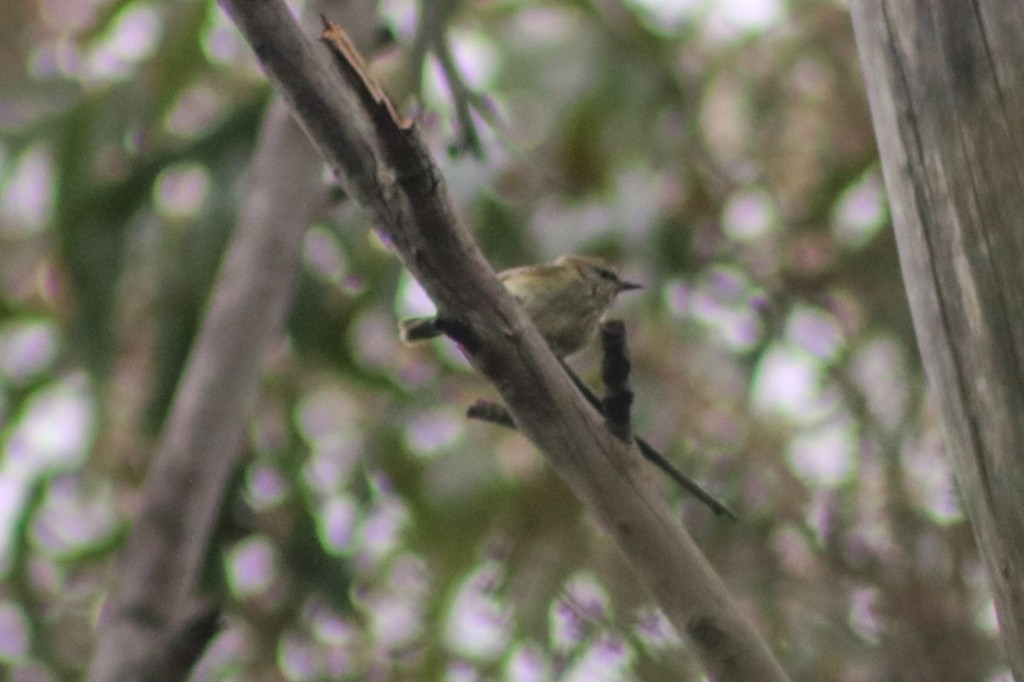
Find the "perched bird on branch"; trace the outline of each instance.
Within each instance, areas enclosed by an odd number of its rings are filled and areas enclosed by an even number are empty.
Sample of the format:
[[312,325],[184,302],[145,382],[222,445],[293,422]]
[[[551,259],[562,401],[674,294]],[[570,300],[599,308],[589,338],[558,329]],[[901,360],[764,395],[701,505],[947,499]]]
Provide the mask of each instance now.
[[[622,279],[614,267],[597,258],[578,256],[561,256],[554,263],[513,268],[499,273],[499,279],[511,295],[518,301],[562,364],[569,376],[592,406],[607,417],[601,401],[575,374],[565,362],[565,358],[583,349],[596,335],[601,320],[620,292],[638,289],[640,285]],[[628,436],[637,443],[642,455],[682,487],[694,495],[717,514],[735,520],[736,515],[641,438]],[[408,345],[447,334],[456,339],[462,331],[457,322],[435,317],[406,319],[400,322],[401,339]],[[515,428],[515,423],[502,406],[479,402],[471,408],[468,415]],[[626,408],[624,432],[628,433],[628,404],[633,400],[630,392]],[[623,354],[621,359],[628,374],[628,361]]]
[[[518,267],[503,271],[498,276],[508,292],[518,301],[558,358],[565,358],[583,349],[595,337],[599,323],[620,292],[641,289],[641,285],[623,280],[613,266],[598,258],[570,255],[561,257],[549,264]],[[400,322],[401,339],[407,344],[438,337],[443,333],[436,318],[411,318]]]

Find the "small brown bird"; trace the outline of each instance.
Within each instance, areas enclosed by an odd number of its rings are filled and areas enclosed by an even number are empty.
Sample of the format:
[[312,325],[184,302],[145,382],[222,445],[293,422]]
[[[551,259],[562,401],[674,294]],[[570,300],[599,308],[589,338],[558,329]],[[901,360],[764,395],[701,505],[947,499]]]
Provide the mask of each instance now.
[[[600,321],[620,292],[641,288],[641,285],[622,280],[614,267],[597,258],[570,255],[558,258],[554,263],[513,268],[499,273],[498,277],[510,294],[515,297],[556,355],[565,358],[581,350],[594,338]],[[438,337],[441,333],[436,326],[436,318],[413,318],[400,321],[401,339],[407,344]]]
[[[597,258],[577,256],[562,256],[552,264],[518,267],[499,273],[499,279],[509,293],[515,297],[556,355],[563,359],[583,349],[596,334],[601,319],[621,292],[641,288],[638,284],[621,279],[614,267]],[[686,490],[693,494],[716,513],[735,520],[733,512],[679,470],[668,460],[640,438],[636,438],[641,454]],[[399,323],[402,341],[410,344],[441,336],[437,318],[409,318]],[[601,401],[565,366],[566,371],[595,408],[602,412]]]

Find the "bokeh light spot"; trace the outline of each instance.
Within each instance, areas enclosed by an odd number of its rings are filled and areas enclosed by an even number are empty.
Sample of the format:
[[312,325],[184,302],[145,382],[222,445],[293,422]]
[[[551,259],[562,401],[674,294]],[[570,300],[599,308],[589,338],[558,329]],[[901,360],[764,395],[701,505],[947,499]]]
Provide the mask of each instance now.
[[157,211],[166,218],[180,219],[192,217],[199,213],[209,192],[210,178],[209,173],[205,167],[197,163],[173,165],[160,173],[154,185],[154,201]]
[[263,510],[273,507],[284,499],[290,489],[282,473],[275,468],[267,465],[254,465],[247,471],[247,491],[249,502],[255,510]]
[[786,344],[773,344],[763,355],[755,371],[751,390],[753,406],[759,411],[775,414],[792,420],[797,423],[812,423],[835,406],[837,398],[825,394],[822,389],[821,367],[818,360],[801,349],[794,348]]
[[695,19],[699,12],[706,4],[706,0],[626,0],[625,4],[639,14],[650,28],[664,34],[669,34],[681,26],[684,22]]
[[787,456],[791,469],[803,480],[813,487],[833,487],[845,481],[854,471],[855,437],[853,426],[843,421],[832,422],[803,431],[792,440]]
[[777,226],[777,217],[775,208],[769,196],[762,190],[751,189],[736,193],[728,199],[723,211],[722,224],[724,233],[732,239],[741,242],[754,241],[766,235]]
[[719,0],[710,5],[706,18],[706,25],[709,36],[723,40],[737,39],[766,31],[781,21],[786,13],[781,0]]
[[538,645],[528,643],[514,647],[506,660],[504,668],[504,679],[517,682],[544,682],[554,679],[552,665]]
[[629,672],[634,654],[632,647],[619,637],[611,634],[604,634],[588,647],[583,656],[579,658],[562,679],[572,682],[613,682],[629,677]]
[[495,591],[502,579],[502,568],[492,563],[485,563],[467,577],[457,591],[448,615],[446,629],[446,639],[450,647],[462,655],[478,660],[488,660],[497,656],[506,647],[508,613]]
[[700,322],[716,335],[717,339],[736,352],[744,352],[752,348],[761,337],[762,327],[754,302],[756,291],[751,286],[747,277],[735,268],[724,266],[713,268],[697,281],[687,297],[690,313],[694,319]]
[[92,396],[88,388],[84,374],[76,374],[45,386],[33,393],[7,442],[7,460],[4,464],[4,471],[10,471],[9,467],[21,467],[28,471],[39,473],[51,467],[70,469],[81,463],[93,437],[95,411]]
[[207,129],[221,117],[228,105],[226,97],[207,84],[198,84],[184,91],[164,119],[164,128],[167,132],[186,138],[194,138]]
[[278,651],[278,663],[281,671],[287,680],[298,682],[321,679],[321,662],[317,650],[312,643],[297,634],[289,633],[281,638]]
[[98,81],[122,79],[128,77],[133,71],[135,65],[150,56],[157,48],[162,27],[161,19],[152,2],[136,2],[128,5],[119,12],[105,34],[93,45],[86,58],[88,78]]
[[351,551],[359,517],[359,509],[355,503],[350,497],[342,496],[331,496],[322,507],[317,517],[319,538],[324,549],[334,554],[340,554]]
[[22,237],[37,233],[45,227],[52,219],[54,200],[54,183],[51,152],[45,145],[39,144],[28,149],[17,158],[12,172],[0,197],[0,216],[6,219],[0,221],[0,234],[15,237]]
[[873,169],[859,179],[842,193],[833,206],[832,217],[834,234],[838,242],[854,249],[861,248],[870,242],[882,227],[887,224],[888,215],[882,183],[877,169]]
[[344,255],[335,235],[320,225],[314,225],[307,232],[304,240],[303,249],[304,260],[306,264],[312,271],[325,280],[334,284],[341,284],[347,266]]
[[57,349],[57,331],[51,321],[40,319],[23,319],[11,321],[0,326],[0,374],[10,382],[17,384],[23,383],[47,369],[54,359]]
[[404,441],[411,452],[424,456],[430,456],[439,454],[450,448],[458,442],[465,430],[465,420],[460,411],[448,408],[418,413],[406,420],[403,432]]
[[27,618],[21,609],[15,604],[8,601],[1,601],[0,606],[0,661],[11,663],[21,660],[29,653],[29,634]]
[[844,346],[844,342],[841,331],[833,316],[823,310],[802,305],[796,305],[786,320],[785,336],[790,343],[825,361],[833,360]]
[[240,542],[232,548],[227,557],[227,571],[228,581],[233,594],[242,598],[264,594],[271,585],[277,574],[275,548],[267,538],[260,536],[254,536]]
[[44,501],[34,520],[32,536],[36,546],[47,554],[59,558],[69,558],[92,547],[109,538],[119,527],[118,518],[115,511],[112,486],[97,483],[87,484],[71,474],[53,479],[47,489]]

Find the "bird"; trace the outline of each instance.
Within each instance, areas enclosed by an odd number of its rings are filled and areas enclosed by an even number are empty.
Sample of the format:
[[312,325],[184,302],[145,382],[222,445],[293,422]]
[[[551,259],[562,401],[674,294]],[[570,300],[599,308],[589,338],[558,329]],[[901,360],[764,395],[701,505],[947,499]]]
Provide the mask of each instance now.
[[[596,335],[599,323],[620,293],[642,288],[642,285],[622,279],[614,266],[599,258],[565,254],[551,263],[517,267],[500,272],[497,278],[521,306],[558,358],[564,359],[584,349]],[[407,318],[400,322],[400,337],[405,344],[413,344],[437,337],[443,333],[436,317]]]
[[[499,273],[498,278],[507,290],[519,303],[560,361],[566,373],[594,408],[603,413],[602,403],[576,375],[564,359],[585,348],[596,335],[600,322],[620,293],[643,288],[638,284],[622,279],[614,267],[599,258],[573,255],[565,255],[548,264],[517,267]],[[736,515],[641,438],[633,437],[643,456],[686,490],[693,494],[717,514],[736,521]],[[444,331],[437,317],[417,317],[399,321],[402,342],[413,344],[441,336]]]

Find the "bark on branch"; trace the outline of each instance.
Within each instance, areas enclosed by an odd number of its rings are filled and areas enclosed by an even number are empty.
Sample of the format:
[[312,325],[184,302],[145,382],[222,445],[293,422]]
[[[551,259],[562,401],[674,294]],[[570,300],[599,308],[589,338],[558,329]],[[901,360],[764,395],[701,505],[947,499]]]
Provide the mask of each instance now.
[[[172,673],[169,659],[182,626],[213,605],[199,590],[199,572],[213,537],[228,481],[241,462],[241,438],[255,397],[265,352],[279,332],[289,304],[305,226],[321,184],[297,170],[312,150],[288,116],[287,108],[279,104],[272,107],[265,124],[264,146],[256,155],[273,157],[254,165],[238,229],[221,268],[210,306],[186,367],[159,446],[148,472],[141,510],[120,557],[113,589],[99,623],[99,639],[88,677],[93,682],[184,679],[182,675]],[[278,163],[297,172],[282,177]]]
[[[220,603],[200,590],[199,574],[220,517],[223,495],[231,477],[241,464],[242,436],[257,392],[267,350],[279,334],[290,302],[306,226],[325,195],[320,165],[310,159],[316,153],[282,101],[274,101],[266,115],[243,195],[236,227],[158,447],[149,469],[140,512],[120,557],[112,588],[98,625],[98,641],[89,672],[89,681],[100,682],[183,680],[217,628]],[[373,1],[347,0],[345,9],[354,19],[365,18],[367,25],[360,35],[373,36]],[[310,3],[322,10],[326,1]]]
[[689,633],[713,678],[723,680],[783,680],[787,676],[669,509],[667,503],[640,481],[640,453],[608,431],[601,416],[579,395],[546,344],[505,291],[466,229],[458,223],[442,180],[414,126],[407,127],[375,97],[373,90],[349,71],[359,65],[339,63],[342,73],[325,70],[313,53],[317,47],[301,33],[284,4],[277,0],[221,0],[221,4],[240,28],[268,73],[293,107],[295,115],[351,195],[359,200],[446,317],[460,322],[472,331],[471,362],[494,383],[523,433],[532,440],[621,547],[641,579],[679,631]]
[[1024,199],[1024,4],[1008,0],[855,0],[851,9],[888,191],[902,267],[924,365],[942,413],[954,471],[989,574],[1010,664],[1016,679],[1024,681],[1024,460],[1020,453],[1024,437],[1024,291],[1024,239],[1021,227]]

